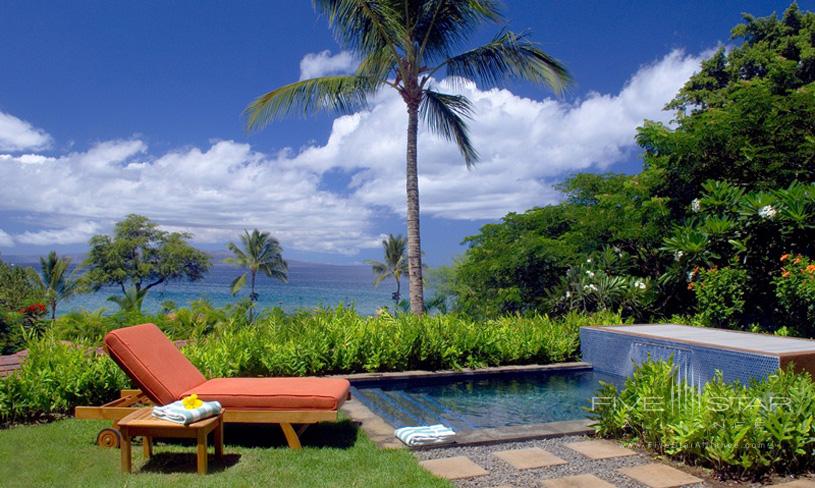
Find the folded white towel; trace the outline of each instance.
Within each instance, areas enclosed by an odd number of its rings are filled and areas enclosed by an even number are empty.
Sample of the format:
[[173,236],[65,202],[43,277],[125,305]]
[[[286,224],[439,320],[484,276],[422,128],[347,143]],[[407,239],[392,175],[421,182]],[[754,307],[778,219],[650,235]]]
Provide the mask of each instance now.
[[405,444],[411,447],[425,446],[452,442],[456,434],[452,429],[441,424],[429,426],[407,427],[400,428],[395,430],[394,435]]
[[219,415],[221,411],[221,404],[216,401],[204,402],[201,406],[194,409],[186,409],[181,401],[177,401],[164,406],[157,406],[153,407],[152,415],[158,418],[181,424],[186,425],[211,417]]

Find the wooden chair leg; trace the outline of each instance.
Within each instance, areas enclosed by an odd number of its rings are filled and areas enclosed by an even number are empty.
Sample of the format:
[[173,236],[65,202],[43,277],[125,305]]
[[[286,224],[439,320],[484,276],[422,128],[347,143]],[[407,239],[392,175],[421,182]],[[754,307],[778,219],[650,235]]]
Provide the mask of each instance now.
[[291,424],[287,423],[280,423],[281,427],[288,443],[289,447],[293,449],[299,449],[302,447],[298,436]]
[[120,448],[121,462],[121,467],[122,471],[126,473],[130,473],[132,468],[131,463],[131,438],[130,434],[126,428],[121,429],[122,439]]
[[221,419],[218,426],[215,430],[214,438],[215,446],[215,453],[216,457],[219,461],[223,459],[224,449],[224,445],[223,441],[224,433],[223,435],[224,428],[222,418]]
[[197,470],[198,474],[203,475],[207,473],[207,433],[202,430],[198,432],[197,439]]
[[144,459],[149,460],[153,453],[153,449],[152,438],[148,436],[143,436],[143,445]]

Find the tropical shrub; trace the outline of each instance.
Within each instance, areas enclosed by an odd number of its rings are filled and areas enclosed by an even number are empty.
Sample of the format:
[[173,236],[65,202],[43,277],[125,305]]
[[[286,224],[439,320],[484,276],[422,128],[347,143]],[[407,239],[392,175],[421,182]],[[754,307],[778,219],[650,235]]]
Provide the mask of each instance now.
[[689,285],[694,291],[698,306],[699,316],[706,325],[719,328],[739,329],[742,325],[745,306],[745,290],[748,284],[748,275],[745,270],[734,267],[717,268],[713,267],[706,270],[697,270]]
[[70,344],[58,340],[48,332],[44,337],[27,341],[28,355],[20,369],[0,380],[0,424],[47,419],[72,412],[74,406],[84,404],[101,404],[115,397],[120,389],[128,387],[129,381],[114,362],[105,355],[97,352],[96,346],[89,343]]
[[[815,255],[815,185],[795,182],[783,190],[745,192],[743,188],[722,181],[709,181],[704,184],[704,191],[699,198],[691,202],[689,216],[683,225],[677,226],[664,242],[663,251],[674,259],[660,278],[661,284],[681,290],[683,285],[695,295],[700,312],[709,314],[713,323],[743,328],[754,322],[771,331],[789,320],[784,315],[779,316],[773,277],[779,275],[782,264],[778,257],[792,250],[803,255]],[[725,307],[744,306],[743,311],[730,310],[705,311],[718,300],[723,303],[733,302]],[[698,277],[706,277],[710,283],[706,289],[698,290]],[[715,267],[719,272],[709,273]],[[724,317],[722,313],[730,314],[730,318]]]
[[33,284],[28,273],[25,268],[9,264],[0,259],[0,354],[9,354],[17,351],[22,348],[26,331],[32,329],[40,331],[43,325],[41,320],[45,313],[39,313],[38,305],[44,305],[46,297]]
[[514,315],[483,321],[478,321],[454,314],[429,316],[383,314],[378,317],[363,317],[351,309],[340,307],[290,315],[272,314],[260,318],[249,328],[231,320],[215,326],[212,333],[193,342],[184,349],[185,354],[209,376],[259,375],[288,376],[422,369],[453,369],[511,364],[559,362],[575,358],[578,352],[578,332],[581,325],[621,324],[621,316],[609,312],[590,315],[569,314],[558,320],[540,315],[526,316]]
[[603,437],[630,439],[655,452],[673,457],[687,463],[710,467],[722,478],[746,478],[757,479],[772,473],[785,474],[798,473],[815,468],[815,425],[815,384],[808,373],[797,373],[792,370],[780,371],[765,380],[745,385],[724,382],[720,374],[702,387],[693,387],[678,379],[677,371],[672,362],[646,361],[637,368],[619,392],[614,385],[604,384],[596,395],[590,415],[594,420],[596,433]]
[[593,253],[585,261],[569,269],[558,286],[550,294],[550,303],[553,310],[562,313],[573,311],[589,312],[604,311],[618,311],[625,317],[631,317],[635,320],[641,320],[651,314],[649,308],[653,298],[653,288],[649,279],[629,275],[632,271],[630,255],[617,248],[608,248],[600,252]]
[[800,255],[785,254],[780,257],[783,267],[773,281],[779,304],[785,313],[788,320],[788,324],[800,335],[811,337],[815,332],[815,261]]

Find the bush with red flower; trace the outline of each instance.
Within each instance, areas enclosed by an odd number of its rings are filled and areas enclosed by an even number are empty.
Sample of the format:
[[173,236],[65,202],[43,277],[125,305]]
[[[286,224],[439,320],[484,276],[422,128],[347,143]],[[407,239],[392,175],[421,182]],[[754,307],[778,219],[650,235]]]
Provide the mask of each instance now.
[[780,257],[782,268],[773,280],[776,295],[780,307],[789,321],[787,325],[795,329],[799,335],[812,337],[815,333],[815,263],[811,258],[798,254],[785,254]]

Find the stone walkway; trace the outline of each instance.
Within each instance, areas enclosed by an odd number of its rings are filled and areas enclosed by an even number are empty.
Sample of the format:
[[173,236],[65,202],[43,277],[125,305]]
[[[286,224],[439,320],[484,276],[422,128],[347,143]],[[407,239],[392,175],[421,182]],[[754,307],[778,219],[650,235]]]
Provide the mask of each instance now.
[[[586,436],[567,437],[483,446],[464,446],[415,451],[423,467],[438,476],[453,480],[458,487],[487,488],[518,488],[535,487],[558,488],[663,488],[685,487],[692,488],[708,486],[703,480],[686,472],[667,465],[655,462],[649,457],[610,441],[594,439]],[[791,488],[815,488],[815,481],[802,479],[772,486]]]

